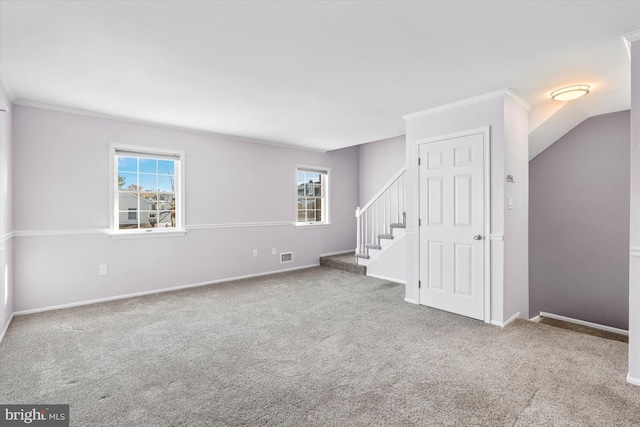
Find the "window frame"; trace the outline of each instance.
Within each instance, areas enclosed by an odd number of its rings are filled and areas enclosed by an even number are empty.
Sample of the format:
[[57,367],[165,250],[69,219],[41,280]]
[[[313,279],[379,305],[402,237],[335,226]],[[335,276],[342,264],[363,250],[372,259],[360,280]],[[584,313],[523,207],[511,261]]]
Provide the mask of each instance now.
[[[331,194],[331,168],[297,164],[295,170],[295,202],[294,206],[295,210],[294,223],[295,227],[314,227],[331,226],[331,221],[330,210],[331,204],[330,200]],[[304,222],[298,221],[298,200],[299,196],[298,191],[298,172],[317,173],[324,175],[324,196],[321,196],[322,202],[321,214],[323,219],[322,221],[306,221]]]
[[[109,143],[109,166],[110,170],[109,177],[109,234],[114,238],[173,236],[181,236],[186,233],[185,222],[184,184],[185,156],[184,151],[151,147]],[[119,228],[119,217],[118,194],[119,190],[118,183],[118,166],[117,157],[127,155],[132,157],[165,158],[170,158],[174,160],[175,214],[176,212],[175,227],[167,228],[155,228],[123,230]]]

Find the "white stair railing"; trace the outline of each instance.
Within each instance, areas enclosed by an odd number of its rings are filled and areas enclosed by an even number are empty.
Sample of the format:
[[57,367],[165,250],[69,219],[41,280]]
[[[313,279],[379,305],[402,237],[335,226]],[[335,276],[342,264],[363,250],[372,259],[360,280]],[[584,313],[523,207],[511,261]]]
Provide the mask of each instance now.
[[369,249],[380,249],[380,239],[388,238],[392,238],[392,227],[404,228],[405,220],[405,202],[404,185],[406,166],[399,170],[379,192],[362,208],[356,208],[357,234],[356,257],[363,258],[369,258]]

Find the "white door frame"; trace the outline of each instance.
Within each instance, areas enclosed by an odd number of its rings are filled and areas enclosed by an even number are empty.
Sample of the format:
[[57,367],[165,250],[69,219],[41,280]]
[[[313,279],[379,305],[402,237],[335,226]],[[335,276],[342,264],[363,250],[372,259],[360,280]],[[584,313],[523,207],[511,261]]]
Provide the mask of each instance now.
[[[490,126],[479,128],[448,134],[430,138],[417,140],[415,146],[415,158],[419,159],[419,151],[422,144],[437,142],[467,136],[478,134],[483,134],[484,164],[484,210],[485,232],[483,237],[484,253],[484,323],[491,323],[491,237],[491,172],[490,168],[491,164],[491,151]],[[420,199],[421,195],[420,186],[420,174],[419,169],[415,177],[418,196],[414,214],[416,218],[420,218]],[[418,261],[415,266],[416,270],[416,277],[420,279],[420,233],[417,229],[415,243],[415,249],[418,256]],[[420,292],[418,292],[417,300],[420,305]]]

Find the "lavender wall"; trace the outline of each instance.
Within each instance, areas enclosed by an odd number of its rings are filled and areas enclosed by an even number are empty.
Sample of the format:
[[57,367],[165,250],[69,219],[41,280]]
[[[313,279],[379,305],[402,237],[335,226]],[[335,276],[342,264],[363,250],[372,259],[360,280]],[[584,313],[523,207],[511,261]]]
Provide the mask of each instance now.
[[359,206],[364,206],[405,164],[405,148],[406,146],[405,135],[396,137],[367,143],[359,146]]
[[[323,153],[278,147],[240,140],[16,105],[14,109],[14,153],[15,309],[21,311],[175,287],[317,264],[320,254],[352,249],[355,241],[354,213],[358,198],[358,147]],[[186,224],[188,232],[184,237],[158,237],[116,240],[103,232],[108,228],[109,143],[117,143],[176,149],[186,151]],[[296,187],[294,167],[299,164],[331,168],[331,226],[294,228]],[[275,247],[280,252],[294,251],[294,263],[282,264],[270,251]],[[97,276],[100,263],[109,265],[108,276]],[[251,255],[254,249],[258,250],[258,258]]]
[[0,83],[0,104],[4,107],[8,108],[9,112],[0,112],[0,340],[1,340],[13,314],[13,243],[12,234],[13,230],[12,217],[12,118],[12,107],[9,99],[4,89]]
[[630,172],[629,165],[630,117],[629,110],[590,118],[583,122],[530,162],[530,312],[532,317],[543,311],[582,320],[624,329],[628,328],[629,238],[629,193]]

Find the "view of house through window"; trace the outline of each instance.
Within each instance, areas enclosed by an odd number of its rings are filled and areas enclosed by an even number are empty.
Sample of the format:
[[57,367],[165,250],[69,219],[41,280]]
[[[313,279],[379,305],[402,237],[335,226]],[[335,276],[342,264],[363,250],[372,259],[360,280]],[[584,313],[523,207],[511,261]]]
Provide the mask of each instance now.
[[177,194],[176,173],[179,161],[169,157],[158,157],[142,154],[138,155],[124,151],[117,151],[115,157],[117,165],[117,188],[115,212],[117,212],[116,227],[120,230],[135,230],[161,228],[169,228],[174,229],[176,225],[176,198]]
[[328,179],[328,172],[321,170],[314,170],[298,168],[297,173],[297,223],[328,223],[327,207]]

